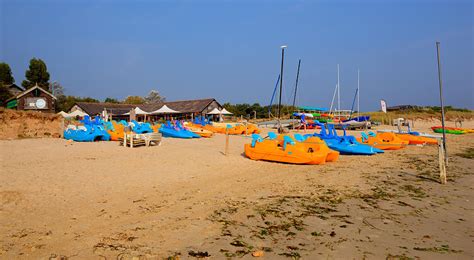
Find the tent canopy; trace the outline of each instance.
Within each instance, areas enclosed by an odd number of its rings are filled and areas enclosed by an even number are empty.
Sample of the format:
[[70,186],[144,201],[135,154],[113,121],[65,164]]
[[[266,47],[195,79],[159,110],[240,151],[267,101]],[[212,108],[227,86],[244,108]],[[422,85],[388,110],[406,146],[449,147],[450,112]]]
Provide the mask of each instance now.
[[[145,111],[144,111],[138,107],[137,107],[133,110],[135,110],[135,114],[138,115],[146,115],[151,114],[149,113]],[[128,112],[123,115],[130,115],[130,112]]]
[[71,117],[70,114],[67,113],[63,111],[61,111],[56,114],[63,116],[61,117],[67,118]]
[[221,110],[217,109],[219,108],[215,108],[210,112],[206,114],[217,115],[232,115],[232,113],[228,111],[224,108]]
[[215,108],[210,112],[206,114],[216,115],[221,114],[221,111],[217,108]]
[[151,112],[151,114],[166,114],[181,113],[178,111],[174,110],[170,108],[166,105],[163,105],[161,108],[155,111]]
[[234,114],[228,111],[224,108],[221,110],[221,114],[226,115],[231,115]]
[[79,110],[76,110],[70,113],[69,114],[70,117],[77,117],[75,116],[83,117],[89,114],[83,112]]

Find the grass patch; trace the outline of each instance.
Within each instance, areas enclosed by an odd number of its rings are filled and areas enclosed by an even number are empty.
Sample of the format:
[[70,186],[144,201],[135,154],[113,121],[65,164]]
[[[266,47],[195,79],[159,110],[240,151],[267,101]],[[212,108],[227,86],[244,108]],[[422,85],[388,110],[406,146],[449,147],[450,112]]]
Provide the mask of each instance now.
[[406,256],[407,255],[393,255],[389,254],[386,258],[386,260],[413,260],[414,258]]
[[401,188],[406,191],[412,193],[414,197],[423,198],[428,196],[423,190],[422,188],[413,186],[414,185],[408,184],[407,185],[403,185]]
[[288,252],[280,253],[279,255],[294,259],[300,259],[301,257],[301,255],[297,252],[291,251],[293,252]]
[[442,245],[439,247],[433,247],[429,248],[415,247],[413,249],[418,251],[422,251],[440,253],[460,253],[464,251],[460,250],[455,250],[450,248],[449,245]]
[[472,148],[468,148],[463,151],[463,152],[455,154],[457,156],[468,159],[474,159],[474,147],[470,147]]

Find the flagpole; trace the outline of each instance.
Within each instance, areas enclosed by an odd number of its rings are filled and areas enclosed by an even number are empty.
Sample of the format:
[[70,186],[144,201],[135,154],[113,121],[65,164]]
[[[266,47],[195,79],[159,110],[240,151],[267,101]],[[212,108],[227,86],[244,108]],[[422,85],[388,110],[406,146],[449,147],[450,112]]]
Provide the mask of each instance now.
[[445,123],[445,115],[443,101],[442,82],[441,72],[440,55],[440,42],[436,42],[437,54],[438,71],[439,89],[440,100],[442,119],[442,126],[443,132],[442,130],[443,136],[443,144],[444,148],[446,165],[447,165],[447,153],[446,142]]

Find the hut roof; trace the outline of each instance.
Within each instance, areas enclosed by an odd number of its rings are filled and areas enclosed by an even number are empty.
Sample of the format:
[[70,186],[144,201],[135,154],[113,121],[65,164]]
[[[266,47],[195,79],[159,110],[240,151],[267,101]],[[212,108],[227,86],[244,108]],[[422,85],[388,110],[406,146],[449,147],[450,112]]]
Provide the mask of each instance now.
[[205,99],[189,100],[176,101],[168,102],[163,102],[170,108],[179,111],[183,113],[197,112],[201,112],[215,100],[214,98],[209,98]]
[[122,115],[137,107],[147,112],[152,112],[159,109],[165,105],[171,109],[178,111],[181,113],[202,112],[205,109],[216,99],[213,98],[205,98],[207,99],[187,100],[166,102],[154,104],[127,104],[105,103],[78,102],[74,104],[79,107],[85,112],[90,115],[94,115],[102,113],[103,110],[106,109],[108,113],[116,115]]
[[107,108],[107,112],[115,115],[119,114],[123,114],[129,112],[129,111],[137,106],[136,104],[126,104],[106,103],[102,103],[82,102],[78,102],[74,105],[77,105],[79,107],[85,112],[90,115],[94,115],[102,113],[105,107],[106,110]]

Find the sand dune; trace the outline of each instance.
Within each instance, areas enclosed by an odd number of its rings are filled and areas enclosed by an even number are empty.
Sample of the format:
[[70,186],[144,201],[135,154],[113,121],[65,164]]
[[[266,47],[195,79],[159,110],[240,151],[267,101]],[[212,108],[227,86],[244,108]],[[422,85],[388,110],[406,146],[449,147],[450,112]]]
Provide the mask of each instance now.
[[[458,155],[466,149],[474,147],[474,135],[449,136],[450,161],[447,185],[437,183],[437,147],[412,147],[375,156],[341,156],[338,162],[312,166],[303,166],[254,161],[243,157],[243,145],[250,139],[232,135],[229,157],[223,155],[225,139],[222,134],[210,139],[193,140],[165,139],[161,147],[124,148],[113,142],[85,143],[72,143],[59,139],[31,139],[0,141],[0,222],[0,258],[26,258],[73,257],[81,259],[108,258],[128,259],[206,256],[216,259],[238,256],[250,258],[253,252],[262,251],[267,260],[291,257],[309,259],[328,258],[332,259],[365,258],[372,259],[406,257],[430,259],[447,258],[470,259],[474,257],[472,246],[474,234],[474,195],[473,160]],[[417,124],[417,129],[426,129],[427,125]]]

